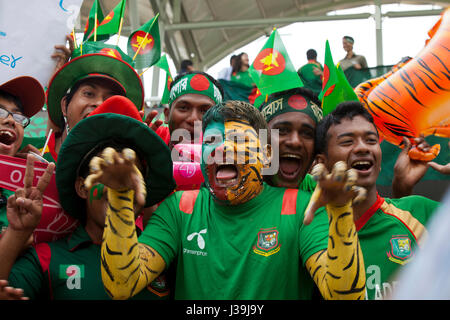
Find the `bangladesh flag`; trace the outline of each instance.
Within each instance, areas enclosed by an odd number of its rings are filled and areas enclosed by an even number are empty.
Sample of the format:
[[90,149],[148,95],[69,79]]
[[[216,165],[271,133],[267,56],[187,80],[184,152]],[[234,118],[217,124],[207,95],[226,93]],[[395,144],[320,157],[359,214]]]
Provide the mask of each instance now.
[[343,71],[340,67],[336,67],[333,60],[328,40],[326,42],[325,57],[322,90],[318,97],[322,102],[322,108],[324,116],[333,111],[339,103],[346,101],[359,101],[353,89],[350,85]]
[[102,21],[97,27],[96,34],[94,29],[89,36],[89,40],[94,41],[96,36],[96,41],[104,37],[108,38],[112,35],[116,34],[120,29],[123,22],[123,18],[125,11],[126,0],[122,0]]
[[[93,35],[93,31],[96,25],[98,26],[102,20],[103,22],[104,16],[98,0],[95,0],[92,6],[84,29],[84,33],[83,42],[87,41],[88,40],[88,36],[92,33],[92,37]],[[97,40],[106,40],[110,37],[108,36],[97,36]]]
[[166,72],[166,79],[164,91],[161,101],[162,104],[167,104],[169,99],[170,88],[171,82],[172,84],[173,79],[171,75],[166,55],[163,55],[154,66],[158,67]]
[[158,22],[159,12],[157,15],[131,34],[128,40],[127,51],[128,55],[134,59],[136,69],[142,69],[150,67],[160,59],[161,51],[159,28]]
[[249,69],[250,74],[257,87],[261,92],[262,95],[269,95],[273,93],[290,89],[304,86],[288,56],[287,52],[279,35],[276,29],[274,29],[271,35]]

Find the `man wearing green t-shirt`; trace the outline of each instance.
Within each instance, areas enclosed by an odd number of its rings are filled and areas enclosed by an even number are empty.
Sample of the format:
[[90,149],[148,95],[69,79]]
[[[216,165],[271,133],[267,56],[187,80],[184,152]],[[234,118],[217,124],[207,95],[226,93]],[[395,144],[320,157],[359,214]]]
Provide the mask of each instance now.
[[308,63],[302,66],[297,72],[305,86],[305,87],[310,89],[315,93],[313,94],[319,95],[322,89],[322,85],[323,67],[317,60],[317,52],[313,49],[309,49],[306,54]]
[[[210,108],[203,118],[202,169],[206,187],[196,190],[175,192],[161,203],[138,240],[134,232],[134,224],[123,223],[124,216],[108,210],[102,246],[102,278],[106,290],[114,299],[126,299],[136,294],[177,259],[175,293],[175,299],[307,299],[311,297],[313,283],[311,278],[315,281],[323,296],[329,299],[354,299],[363,298],[365,277],[349,202],[356,195],[351,187],[355,177],[353,170],[346,171],[342,163],[336,165],[331,176],[323,177],[318,182],[323,191],[316,204],[319,208],[327,203],[327,212],[332,217],[329,226],[326,211],[319,209],[310,225],[303,224],[304,212],[310,199],[310,193],[294,189],[274,188],[264,183],[261,175],[263,167],[267,167],[270,156],[270,147],[261,143],[260,131],[268,128],[260,112],[251,105],[241,101],[228,101]],[[102,173],[94,169],[92,182],[100,182],[107,185],[113,174],[116,163],[109,161],[110,165]],[[123,189],[133,188],[123,183]]]
[[376,187],[376,183],[381,167],[381,151],[378,133],[372,117],[360,103],[352,101],[342,103],[319,123],[316,133],[316,146],[318,154],[318,161],[324,164],[325,168],[330,168],[338,161],[345,161],[347,166],[357,171],[358,175],[357,186],[364,187],[367,191],[367,199],[352,207],[356,226],[361,244],[366,270],[366,287],[368,299],[383,299],[390,295],[396,284],[395,275],[398,270],[413,259],[415,250],[421,246],[427,232],[425,226],[439,203],[420,196],[411,196],[395,199],[383,198],[379,196]]
[[[18,256],[23,243],[31,234],[38,224],[42,213],[42,194],[50,180],[54,165],[50,163],[45,174],[40,179],[36,187],[33,187],[33,162],[31,157],[27,159],[24,187],[17,190],[8,200],[8,217],[10,224],[0,244],[0,279],[8,279],[10,286],[24,290],[18,298],[24,295],[32,299],[67,299],[84,300],[91,299],[100,300],[109,298],[103,287],[100,274],[101,268],[100,249],[107,208],[116,208],[119,215],[124,209],[133,215],[122,223],[135,224],[135,215],[141,211],[144,206],[151,206],[165,198],[175,187],[172,172],[172,165],[169,149],[159,137],[142,121],[141,116],[133,103],[125,97],[115,96],[108,99],[72,129],[61,147],[56,172],[56,181],[61,205],[66,212],[81,222],[77,229],[68,237],[53,242],[37,244],[23,255]],[[122,163],[133,163],[137,176],[132,182],[142,188],[137,188],[135,205],[128,205],[134,195],[124,192],[113,185],[109,188],[97,183],[88,188],[83,185],[89,173],[89,163],[91,159],[101,155],[105,148],[119,153]],[[168,288],[164,278],[160,277],[137,295],[135,299],[155,299],[168,298]],[[121,168],[117,168],[113,176],[119,181],[129,179],[131,175],[123,174]],[[14,293],[0,285],[0,298],[7,298],[9,294]]]

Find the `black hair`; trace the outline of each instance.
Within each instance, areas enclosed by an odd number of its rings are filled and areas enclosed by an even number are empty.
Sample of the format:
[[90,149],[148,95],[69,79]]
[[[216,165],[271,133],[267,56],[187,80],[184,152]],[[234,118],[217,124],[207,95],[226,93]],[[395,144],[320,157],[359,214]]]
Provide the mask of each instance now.
[[[233,100],[228,100],[230,101],[223,102],[210,108],[204,115],[202,119],[202,132],[204,133],[206,128],[209,123],[214,121],[221,122],[229,121],[234,120],[243,120],[249,123],[255,130],[259,134],[259,129],[264,129],[269,130],[267,123],[264,118],[260,111],[252,105],[248,103],[243,101]],[[270,135],[268,133],[268,138]]]
[[317,54],[316,50],[312,49],[309,49],[306,53],[307,59],[310,60],[315,60],[317,58]]
[[188,66],[193,66],[193,62],[190,60],[186,60],[188,59],[181,61],[180,67],[181,71],[185,71],[186,70]]
[[318,154],[320,153],[327,154],[327,146],[329,137],[328,132],[331,126],[334,125],[340,124],[343,119],[348,119],[352,120],[355,116],[361,116],[369,122],[374,126],[378,136],[378,132],[372,116],[364,107],[360,102],[356,101],[347,101],[341,103],[330,113],[321,120],[318,124],[316,128],[315,143],[315,153]]
[[291,95],[298,94],[308,99],[314,103],[318,106],[322,105],[321,104],[320,99],[319,101],[318,97],[312,90],[305,87],[297,87],[295,88],[294,88],[282,91],[276,92],[268,96],[267,103],[263,103],[259,108],[259,110],[261,110],[271,101],[281,97],[285,95]]
[[178,74],[171,83],[170,86],[169,90],[171,90],[176,83],[182,78],[187,75],[192,74],[199,74],[203,75],[209,79],[219,90],[221,94],[222,99],[224,99],[224,92],[223,88],[219,82],[214,78],[210,75],[205,72],[199,71],[189,71],[191,72],[181,73],[183,74]]
[[0,90],[0,97],[8,101],[9,102],[14,103],[19,109],[21,113],[24,113],[24,109],[22,104],[20,100],[17,96],[13,95],[10,93],[3,90]]

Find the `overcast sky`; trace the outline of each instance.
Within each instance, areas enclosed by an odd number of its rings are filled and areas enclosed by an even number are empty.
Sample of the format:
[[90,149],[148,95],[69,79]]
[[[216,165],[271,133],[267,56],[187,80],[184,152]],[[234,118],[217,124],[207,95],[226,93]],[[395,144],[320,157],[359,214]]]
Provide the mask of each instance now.
[[[329,40],[334,62],[336,63],[346,55],[342,47],[342,36],[349,35],[355,39],[354,52],[365,56],[370,67],[377,66],[375,31],[375,22],[373,18],[361,20],[334,21],[296,23],[277,29],[293,64],[297,69],[307,62],[306,57],[306,51],[311,48],[315,49],[318,54],[318,61],[323,64],[326,40]],[[440,16],[426,16],[424,17],[394,18],[383,18],[382,25],[383,35],[383,65],[389,65],[396,64],[403,57],[408,56],[415,57],[424,46],[425,42],[428,37],[427,33],[438,20]],[[231,55],[246,52],[249,56],[251,64],[268,38],[263,36],[234,51],[206,71],[214,77],[218,75],[219,71],[228,66]],[[382,5],[382,13],[394,11],[442,9],[438,6],[393,4],[393,5]],[[337,11],[329,14],[375,13],[375,6],[371,5],[357,8]],[[153,67],[144,73],[144,83],[146,95],[146,99],[150,99],[151,93]],[[159,98],[163,93],[165,74],[162,70],[160,73]],[[175,66],[168,56],[169,66],[174,77],[179,70],[179,66]],[[126,50],[126,37],[123,44],[121,40],[120,46]],[[115,43],[115,36],[109,40]]]

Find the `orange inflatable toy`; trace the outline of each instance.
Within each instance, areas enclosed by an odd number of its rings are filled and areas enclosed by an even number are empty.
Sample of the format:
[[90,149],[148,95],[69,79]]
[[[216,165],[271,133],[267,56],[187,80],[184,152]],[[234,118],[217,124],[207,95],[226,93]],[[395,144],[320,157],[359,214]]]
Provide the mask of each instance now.
[[[382,138],[400,147],[403,135],[410,139],[411,143],[415,144],[414,139],[421,134],[425,136],[432,135],[443,137],[450,137],[450,7],[443,11],[439,20],[428,33],[429,37],[425,46],[415,58],[404,60],[392,68],[392,70],[381,77],[372,79],[357,86],[355,91],[359,99],[372,115]],[[412,159],[426,161],[434,159],[438,154],[440,149],[440,145],[434,145],[429,152],[424,152],[415,148],[410,149],[409,155]]]

